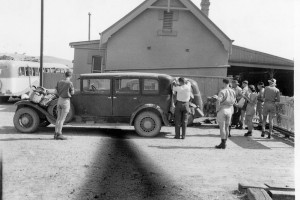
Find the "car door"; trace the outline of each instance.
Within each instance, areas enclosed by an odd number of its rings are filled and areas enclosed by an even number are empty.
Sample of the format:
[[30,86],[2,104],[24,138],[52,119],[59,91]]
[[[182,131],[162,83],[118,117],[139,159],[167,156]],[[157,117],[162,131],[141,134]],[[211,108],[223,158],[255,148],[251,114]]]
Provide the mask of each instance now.
[[112,116],[112,89],[111,91],[112,82],[110,78],[96,78],[92,77],[94,78],[86,78],[82,80],[82,89],[81,94],[77,96],[77,99],[74,99],[77,105],[75,107],[79,115],[87,116],[104,117],[108,117]]
[[127,117],[131,116],[131,115],[141,103],[140,102],[141,95],[140,86],[140,79],[138,78],[129,78],[125,77],[127,78],[115,78],[114,81],[113,103],[113,116],[122,117]]

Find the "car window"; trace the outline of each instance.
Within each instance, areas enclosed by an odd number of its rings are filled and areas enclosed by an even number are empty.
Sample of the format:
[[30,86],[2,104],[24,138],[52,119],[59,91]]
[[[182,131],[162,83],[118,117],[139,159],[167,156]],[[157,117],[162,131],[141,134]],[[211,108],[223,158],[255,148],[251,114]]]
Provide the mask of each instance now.
[[157,94],[159,93],[159,89],[158,80],[154,79],[144,79],[143,92],[143,94]]
[[111,85],[110,83],[110,79],[84,79],[83,82],[83,91],[85,92],[101,94],[110,94]]
[[140,88],[139,83],[139,79],[116,79],[115,82],[115,93],[118,94],[123,94],[121,93],[128,94],[135,94],[139,93]]

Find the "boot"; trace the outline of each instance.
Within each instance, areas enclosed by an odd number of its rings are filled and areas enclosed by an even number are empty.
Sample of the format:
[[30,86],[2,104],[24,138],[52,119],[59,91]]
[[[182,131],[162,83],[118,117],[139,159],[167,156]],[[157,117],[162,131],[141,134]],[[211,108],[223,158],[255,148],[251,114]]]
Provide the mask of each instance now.
[[266,138],[271,139],[271,131],[270,133],[269,131],[268,136],[268,137]]
[[261,137],[265,137],[265,131],[262,131],[261,136]]
[[243,135],[246,136],[244,137],[252,136],[252,132],[249,132],[249,131]]
[[58,134],[56,138],[56,140],[67,140],[67,138],[61,134]]
[[214,147],[217,149],[225,149],[226,147],[226,139],[222,139],[221,142],[221,144]]

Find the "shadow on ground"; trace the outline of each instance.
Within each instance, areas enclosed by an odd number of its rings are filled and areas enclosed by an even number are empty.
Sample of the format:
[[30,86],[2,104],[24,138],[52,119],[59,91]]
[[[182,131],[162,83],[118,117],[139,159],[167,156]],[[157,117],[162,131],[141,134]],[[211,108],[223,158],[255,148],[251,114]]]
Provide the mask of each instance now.
[[231,141],[242,148],[247,149],[256,149],[264,150],[268,150],[272,149],[256,141],[249,137],[239,136],[233,136],[235,137],[230,137],[229,140]]
[[81,191],[78,196],[78,200],[90,198],[109,199],[162,199],[166,200],[181,199],[185,198],[179,194],[180,188],[173,183],[161,169],[157,166],[141,151],[138,148],[135,144],[128,140],[122,131],[115,131],[114,134],[109,135],[113,138],[105,141],[107,142],[101,147],[99,149],[95,156],[94,162],[96,167],[89,168],[88,179],[84,184]]

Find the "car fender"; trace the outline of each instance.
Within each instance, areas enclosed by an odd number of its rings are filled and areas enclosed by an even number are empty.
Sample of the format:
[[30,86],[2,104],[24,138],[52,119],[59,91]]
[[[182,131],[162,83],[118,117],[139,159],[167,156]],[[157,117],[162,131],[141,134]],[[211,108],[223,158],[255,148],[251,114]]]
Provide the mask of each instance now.
[[132,114],[130,120],[130,125],[133,125],[134,121],[134,120],[136,117],[142,110],[153,109],[159,112],[161,117],[164,124],[164,125],[169,126],[170,126],[170,124],[168,120],[167,119],[166,115],[165,115],[163,110],[160,107],[160,106],[153,104],[146,104],[141,106],[133,113]]
[[50,123],[51,123],[56,121],[56,119],[52,116],[44,109],[37,104],[27,100],[21,100],[23,101],[19,101],[16,103],[15,104],[17,107],[17,111],[19,108],[26,107],[30,107],[36,110],[44,115],[49,119],[51,120]]

